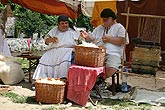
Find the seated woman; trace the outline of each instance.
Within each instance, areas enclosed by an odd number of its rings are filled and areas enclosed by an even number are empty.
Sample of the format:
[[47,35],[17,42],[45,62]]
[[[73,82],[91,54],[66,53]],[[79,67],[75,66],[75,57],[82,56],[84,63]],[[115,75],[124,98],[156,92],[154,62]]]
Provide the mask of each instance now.
[[126,30],[123,25],[117,22],[116,23],[116,18],[117,18],[115,13],[109,8],[104,8],[100,14],[100,16],[102,19],[103,24],[100,25],[94,29],[91,35],[84,31],[82,31],[82,33],[83,37],[87,39],[89,41],[93,42],[99,46],[104,46],[106,49],[105,65],[105,69],[106,77],[107,78],[111,77],[116,71],[118,71],[121,64],[122,63],[121,60],[123,58],[123,54],[124,44],[129,44],[129,40],[128,33],[125,38],[125,34]]
[[33,80],[35,80],[39,78],[47,78],[45,77],[58,78],[67,77],[68,69],[71,66],[72,54],[74,50],[74,46],[76,45],[76,40],[78,40],[80,33],[76,31],[69,25],[69,21],[67,16],[63,15],[58,17],[58,25],[54,27],[54,28],[50,30],[45,38],[45,43],[50,46],[50,49],[46,51],[46,53],[42,56],[38,65],[34,73]]

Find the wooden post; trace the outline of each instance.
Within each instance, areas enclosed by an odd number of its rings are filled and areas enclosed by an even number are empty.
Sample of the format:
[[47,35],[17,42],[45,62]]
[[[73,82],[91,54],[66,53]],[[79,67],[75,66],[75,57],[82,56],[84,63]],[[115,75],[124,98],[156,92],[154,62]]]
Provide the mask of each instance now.
[[121,15],[123,15],[133,17],[143,17],[152,18],[156,18],[165,19],[165,16],[151,15],[141,14],[137,14],[125,13],[121,13]]
[[[128,7],[126,19],[126,25],[125,36],[125,40],[127,40],[126,39],[128,27],[129,21],[129,17],[130,7]],[[122,64],[121,77],[122,79],[122,76],[124,68],[124,60],[125,56],[126,52],[125,54],[126,46],[126,41],[125,42],[124,45],[123,49],[123,53]]]

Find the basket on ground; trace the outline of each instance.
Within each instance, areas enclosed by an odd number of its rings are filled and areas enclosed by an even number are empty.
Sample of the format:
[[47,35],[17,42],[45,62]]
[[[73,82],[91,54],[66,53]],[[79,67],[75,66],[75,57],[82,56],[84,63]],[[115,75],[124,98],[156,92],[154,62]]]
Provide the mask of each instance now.
[[100,46],[99,48],[91,47],[79,46],[75,46],[75,58],[74,63],[78,65],[87,66],[95,67],[104,66],[104,62],[106,53],[106,49],[104,47]]
[[44,78],[46,79],[39,79],[35,81],[35,83],[36,93],[35,98],[37,102],[48,103],[53,103],[55,104],[59,103],[63,103],[65,98],[65,88],[66,84],[65,82],[60,80],[61,79],[48,78]]

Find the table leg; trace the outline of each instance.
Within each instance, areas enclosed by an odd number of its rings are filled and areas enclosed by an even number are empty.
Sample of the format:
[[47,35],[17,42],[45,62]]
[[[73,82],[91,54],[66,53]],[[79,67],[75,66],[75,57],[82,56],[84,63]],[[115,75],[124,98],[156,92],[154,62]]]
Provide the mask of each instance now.
[[112,77],[112,94],[114,97],[115,93],[115,74],[113,74]]
[[39,59],[30,59],[29,57],[28,61],[29,59],[29,82],[33,82],[31,80],[31,73],[32,69],[35,69],[39,63]]
[[117,79],[117,89],[119,89],[119,73],[116,73],[117,77],[116,75]]
[[97,105],[97,100],[95,103],[89,95],[89,99],[91,103],[95,106]]
[[31,68],[32,70],[31,64],[31,62],[32,64],[31,59],[29,59],[29,71],[28,69],[29,73],[29,81],[31,84]]

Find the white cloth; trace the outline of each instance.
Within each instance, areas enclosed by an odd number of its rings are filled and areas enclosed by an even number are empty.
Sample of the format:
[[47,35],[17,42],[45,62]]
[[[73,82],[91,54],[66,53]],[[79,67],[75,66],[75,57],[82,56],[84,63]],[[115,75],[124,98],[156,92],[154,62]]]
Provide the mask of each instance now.
[[60,0],[58,1],[65,2],[66,5],[76,12],[78,12],[78,4],[79,6],[81,2],[78,0]]
[[76,12],[78,12],[78,6],[81,5],[81,11],[85,16],[92,17],[92,14],[95,1],[93,0],[80,0],[82,1],[78,0],[60,0],[58,1],[65,2],[66,5],[70,8]]
[[7,56],[11,56],[11,53],[9,47],[5,38],[4,39],[4,35],[2,29],[0,29],[0,54],[3,55]]
[[10,84],[10,85],[19,83],[22,79],[23,81],[24,76],[23,69],[22,71],[21,64],[13,57],[9,57],[1,55],[0,56],[0,78],[4,84]]
[[34,74],[33,79],[43,78],[48,77],[59,78],[63,77],[67,77],[68,69],[71,65],[71,54],[74,49],[70,47],[74,47],[74,45],[76,45],[75,39],[76,41],[79,37],[80,33],[76,32],[69,28],[69,30],[64,32],[59,31],[57,26],[48,32],[49,36],[53,37],[57,37],[59,40],[59,42],[54,44],[48,45],[50,46],[54,47],[53,48],[47,51],[41,58],[39,64],[36,69]]
[[81,10],[83,14],[84,15],[90,17],[92,17],[92,14],[95,1],[94,0],[88,1],[90,0],[82,0],[81,3]]
[[[165,103],[165,93],[164,91],[154,90],[148,90],[144,88],[137,88],[137,93],[135,94],[137,94],[135,98],[136,99],[130,100],[136,103],[144,103],[142,104],[147,103],[153,105],[157,105],[157,106],[162,104],[163,106]],[[117,99],[121,99],[119,100],[123,99],[124,96],[128,94],[127,93],[123,93],[119,92],[114,96],[109,96],[106,98]]]
[[[111,43],[103,43],[102,41],[102,37],[106,34],[113,36],[114,37],[120,37],[118,36],[123,37],[125,37],[125,28],[120,23],[116,23],[114,24],[110,27],[110,28],[107,33],[105,33],[105,28],[101,25],[95,28],[92,34],[93,38],[94,36],[95,41],[92,43],[96,43],[98,46],[102,46],[101,45],[105,47],[106,47],[106,53],[117,56],[121,58],[122,58],[123,52],[123,45],[115,45]],[[126,40],[127,45],[129,42],[128,34],[127,33]]]

